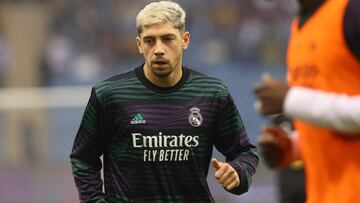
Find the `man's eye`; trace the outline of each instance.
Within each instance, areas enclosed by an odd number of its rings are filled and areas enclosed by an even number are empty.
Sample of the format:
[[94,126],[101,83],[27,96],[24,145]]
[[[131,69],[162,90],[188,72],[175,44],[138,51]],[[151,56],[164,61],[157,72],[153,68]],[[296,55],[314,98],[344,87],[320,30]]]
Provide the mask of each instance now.
[[155,41],[151,39],[147,39],[143,41],[147,44],[151,44]]
[[172,38],[164,38],[163,42],[164,40],[164,42],[168,42],[172,41]]

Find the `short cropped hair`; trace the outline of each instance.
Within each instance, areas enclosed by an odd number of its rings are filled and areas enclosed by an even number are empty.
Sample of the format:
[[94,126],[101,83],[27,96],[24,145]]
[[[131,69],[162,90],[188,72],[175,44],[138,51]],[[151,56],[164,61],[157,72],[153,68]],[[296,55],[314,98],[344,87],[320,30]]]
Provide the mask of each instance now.
[[174,2],[168,1],[160,1],[158,2],[154,2],[147,5],[139,12],[136,18],[136,25],[138,33],[138,34],[142,33],[144,25],[145,26],[161,23],[164,23],[169,22],[173,24],[173,26],[181,31],[185,31],[185,20],[186,14],[183,8],[178,4]]

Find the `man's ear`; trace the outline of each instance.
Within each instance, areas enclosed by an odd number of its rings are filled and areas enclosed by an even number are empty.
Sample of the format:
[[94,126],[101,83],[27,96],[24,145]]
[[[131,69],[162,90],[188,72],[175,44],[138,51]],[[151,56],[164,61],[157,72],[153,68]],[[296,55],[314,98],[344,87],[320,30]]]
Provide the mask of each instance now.
[[183,34],[182,39],[182,43],[183,41],[182,46],[183,50],[187,49],[190,43],[190,33],[187,31],[186,30]]
[[142,55],[143,51],[143,50],[140,36],[137,36],[136,39],[136,43],[140,54],[141,53]]

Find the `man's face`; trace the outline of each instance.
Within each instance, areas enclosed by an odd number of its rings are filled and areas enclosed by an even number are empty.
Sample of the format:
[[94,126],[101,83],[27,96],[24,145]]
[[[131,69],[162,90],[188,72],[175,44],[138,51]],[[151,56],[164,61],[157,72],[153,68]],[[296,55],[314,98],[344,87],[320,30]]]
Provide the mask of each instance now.
[[181,64],[183,50],[187,48],[189,44],[190,37],[188,32],[182,32],[174,27],[171,23],[163,23],[159,24],[155,24],[143,27],[143,31],[136,39],[139,51],[144,56],[145,60],[145,68],[150,68],[153,75],[162,78],[167,77],[176,69],[181,68]]

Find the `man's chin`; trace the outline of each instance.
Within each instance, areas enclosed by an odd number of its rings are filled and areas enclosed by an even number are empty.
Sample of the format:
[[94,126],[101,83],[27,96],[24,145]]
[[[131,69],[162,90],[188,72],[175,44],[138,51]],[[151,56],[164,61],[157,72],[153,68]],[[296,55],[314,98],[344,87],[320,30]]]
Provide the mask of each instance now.
[[171,72],[171,68],[169,64],[165,64],[161,65],[157,64],[152,64],[152,65],[151,69],[154,74],[159,77],[167,77]]
[[169,76],[171,72],[167,71],[154,71],[154,73],[157,77],[161,78],[165,78]]
[[171,70],[169,69],[159,69],[153,68],[152,70],[154,74],[155,75],[160,78],[164,78],[169,76],[171,74]]

